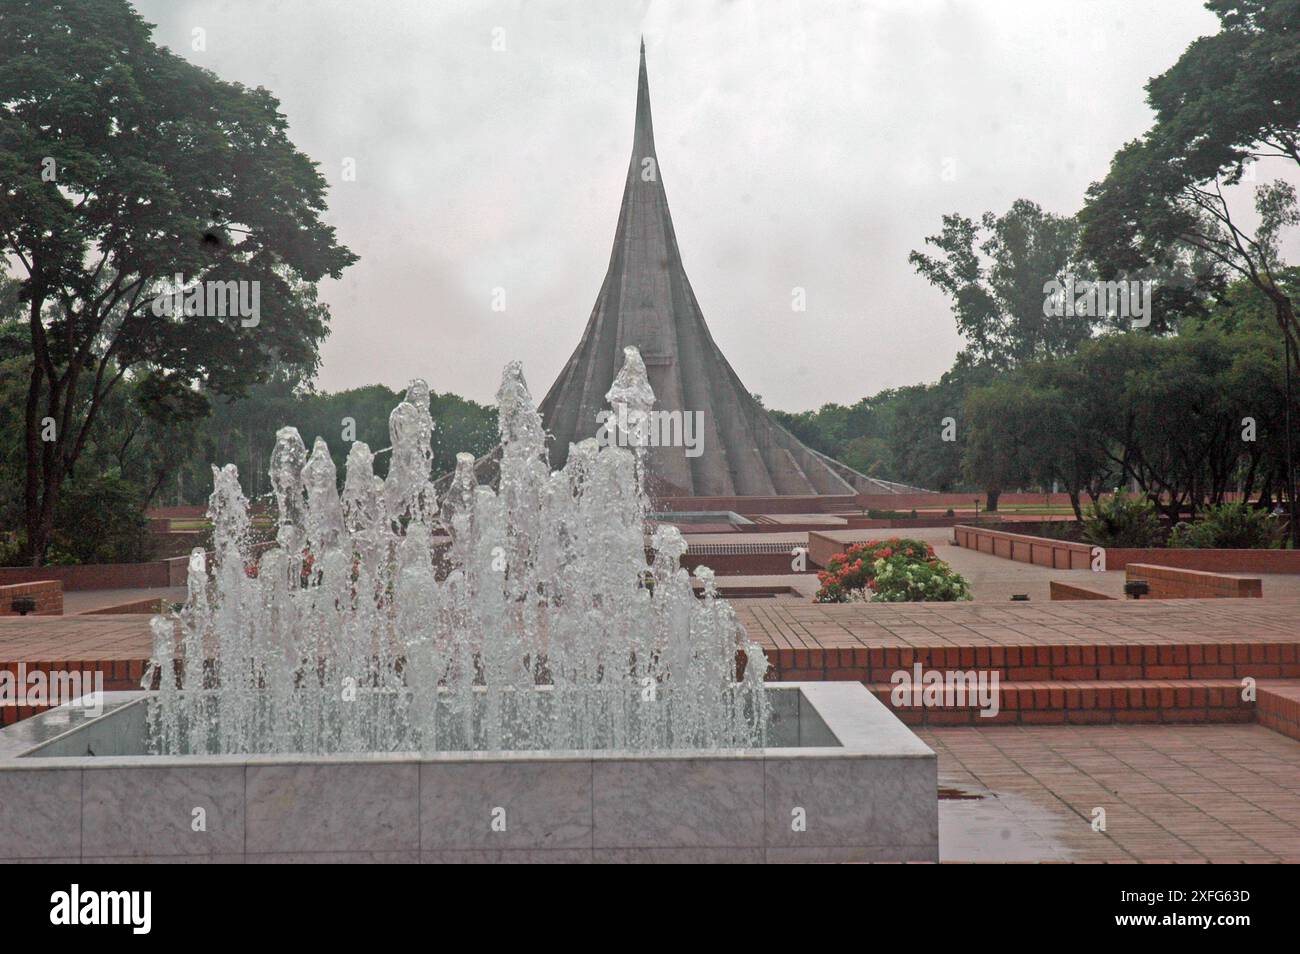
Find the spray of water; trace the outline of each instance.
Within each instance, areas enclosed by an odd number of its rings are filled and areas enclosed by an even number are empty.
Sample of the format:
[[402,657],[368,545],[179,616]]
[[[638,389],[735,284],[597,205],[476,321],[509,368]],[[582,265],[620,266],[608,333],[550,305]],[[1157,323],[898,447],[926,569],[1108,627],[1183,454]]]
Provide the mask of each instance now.
[[[279,430],[269,470],[279,522],[274,547],[253,558],[248,507],[234,467],[215,468],[209,512],[215,532],[212,559],[197,549],[190,559],[187,602],[178,616],[153,618],[154,658],[144,683],[159,688],[150,707],[151,748],[162,754],[470,750],[709,749],[763,745],[768,725],[764,656],[717,593],[711,570],[696,569],[702,599],[679,564],[687,544],[672,526],[655,530],[648,559],[645,538],[644,448],[632,434],[605,447],[590,439],[572,446],[564,469],[552,472],[546,464],[545,431],[518,364],[507,365],[497,397],[501,443],[498,488],[478,485],[472,456],[459,454],[454,478],[441,501],[433,489],[429,387],[415,380],[390,416],[391,458],[387,480],[373,473],[373,454],[363,442],[350,446],[341,494],[328,446],[318,437],[309,455],[294,427]],[[627,348],[624,366],[607,397],[615,411],[648,411],[654,397],[638,352]]]

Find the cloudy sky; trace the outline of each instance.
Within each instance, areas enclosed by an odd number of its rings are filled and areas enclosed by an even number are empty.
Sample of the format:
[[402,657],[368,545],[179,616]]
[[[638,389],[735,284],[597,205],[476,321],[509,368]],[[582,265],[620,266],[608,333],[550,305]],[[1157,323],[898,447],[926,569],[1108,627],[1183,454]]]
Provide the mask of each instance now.
[[[939,229],[942,213],[1002,212],[1019,196],[1062,214],[1077,212],[1087,185],[1103,176],[1117,147],[1150,126],[1142,86],[1218,23],[1196,0],[901,0],[472,2],[468,0],[136,0],[159,42],[228,79],[269,88],[281,101],[294,143],[319,163],[330,184],[328,220],[362,260],[322,289],[334,316],[317,386],[331,391],[380,381],[396,388],[421,375],[436,389],[490,401],[504,362],[520,357],[539,400],[576,346],[604,276],[631,146],[639,37],[645,35],[658,154],[686,268],[715,338],[747,386],[769,405],[796,411],[939,377],[961,346],[946,300],[908,267],[906,255]],[[807,312],[790,310],[794,287],[806,288]],[[505,289],[505,311],[491,308],[496,288]],[[191,49],[195,28],[204,30],[205,51]],[[356,181],[342,180],[347,158],[355,159]]]

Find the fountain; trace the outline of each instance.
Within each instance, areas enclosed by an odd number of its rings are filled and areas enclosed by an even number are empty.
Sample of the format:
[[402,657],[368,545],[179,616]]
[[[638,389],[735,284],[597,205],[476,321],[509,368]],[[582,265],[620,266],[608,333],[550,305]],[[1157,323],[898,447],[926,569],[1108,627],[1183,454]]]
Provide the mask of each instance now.
[[[678,562],[687,545],[674,527],[656,531],[648,565],[643,527],[647,510],[637,432],[600,448],[592,438],[574,447],[563,470],[548,471],[543,427],[517,362],[510,364],[497,395],[501,439],[498,490],[476,484],[472,457],[462,454],[449,490],[439,502],[430,481],[432,423],[427,385],[415,380],[390,418],[391,460],[387,481],[374,475],[374,455],[363,442],[351,445],[341,494],[327,444],[318,437],[309,456],[296,428],[281,428],[270,461],[279,522],[275,545],[255,563],[249,545],[249,510],[233,466],[213,470],[214,565],[197,549],[191,558],[188,600],[178,619],[154,618],[154,660],[145,685],[158,684],[159,697],[151,712],[151,745],[160,754],[475,750],[749,748],[764,744],[768,720],[763,653],[745,634],[707,569],[697,571],[702,599]],[[654,400],[639,353],[632,349],[609,396],[613,409],[633,432]],[[436,572],[432,541],[440,529],[448,535],[441,574]]]
[[[186,603],[178,615],[152,619],[153,657],[141,692],[105,694],[101,715],[81,717],[74,704],[0,731],[0,859],[41,854],[57,857],[200,857],[210,860],[931,860],[937,856],[936,757],[859,683],[763,683],[766,662],[703,567],[692,578],[679,564],[687,545],[675,527],[659,528],[647,545],[643,420],[655,400],[640,355],[631,347],[609,393],[615,439],[576,443],[561,471],[548,470],[543,426],[517,362],[506,367],[498,397],[500,440],[497,488],[478,484],[472,457],[459,454],[454,477],[440,499],[431,481],[429,388],[415,380],[391,416],[388,477],[374,474],[375,453],[359,441],[350,447],[341,491],[329,449],[319,437],[309,453],[294,427],[278,431],[270,469],[278,523],[273,546],[256,554],[249,510],[234,467],[214,468],[213,551],[191,555]],[[40,824],[20,829],[24,811]]]

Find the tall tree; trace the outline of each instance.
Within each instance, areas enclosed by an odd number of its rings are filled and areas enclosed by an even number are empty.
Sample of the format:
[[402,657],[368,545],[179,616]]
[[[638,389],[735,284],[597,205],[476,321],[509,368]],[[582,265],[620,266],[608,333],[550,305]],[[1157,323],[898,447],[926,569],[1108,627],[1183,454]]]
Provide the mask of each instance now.
[[986,211],[979,223],[955,213],[944,217],[941,233],[926,238],[926,244],[936,248],[938,256],[914,250],[907,259],[920,274],[950,297],[958,328],[969,343],[963,354],[970,363],[988,363],[1005,368],[1021,362],[1070,352],[1091,334],[1093,321],[1082,317],[1045,314],[1045,284],[1066,277],[1075,263],[1078,231],[1074,217],[1053,215],[1029,200],[1018,199],[1002,217]]
[[[1080,217],[1084,225],[1084,248],[1090,257],[1117,270],[1131,271],[1168,259],[1179,244],[1194,249],[1231,278],[1248,280],[1271,304],[1291,368],[1300,368],[1300,321],[1295,310],[1298,290],[1288,277],[1278,249],[1283,231],[1300,223],[1295,187],[1281,178],[1254,187],[1255,224],[1244,222],[1230,200],[1232,188],[1252,178],[1259,159],[1300,165],[1300,0],[1211,0],[1205,5],[1220,19],[1220,33],[1194,41],[1171,69],[1147,83],[1148,100],[1156,112],[1156,122],[1144,137],[1121,148],[1106,178],[1089,189],[1087,204]],[[1292,448],[1288,447],[1285,482],[1291,502],[1292,543],[1300,545],[1300,523],[1296,507]],[[1289,396],[1284,411],[1292,413]]]
[[[316,282],[339,275],[356,258],[321,221],[327,185],[311,161],[287,139],[287,121],[270,92],[224,81],[151,42],[151,29],[124,0],[0,0],[0,253],[18,260],[24,273],[22,292],[33,357],[25,407],[24,513],[28,553],[34,565],[44,558],[62,485],[75,466],[106,398],[125,375],[135,375],[149,400],[171,403],[173,414],[202,415],[207,405],[201,391],[238,395],[275,361],[315,370],[318,343],[327,334],[328,310],[316,298]],[[152,307],[161,283],[179,274],[186,285],[229,290],[231,280],[260,291],[260,320],[178,314]]]

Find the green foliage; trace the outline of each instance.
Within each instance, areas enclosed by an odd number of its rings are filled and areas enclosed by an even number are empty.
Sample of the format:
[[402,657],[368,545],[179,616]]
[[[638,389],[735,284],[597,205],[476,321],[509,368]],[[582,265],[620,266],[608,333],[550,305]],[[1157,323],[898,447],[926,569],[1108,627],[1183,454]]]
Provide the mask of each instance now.
[[[211,465],[236,464],[245,492],[252,498],[264,497],[270,490],[267,473],[276,430],[285,424],[296,427],[309,448],[318,436],[326,441],[342,482],[349,446],[345,432],[377,452],[390,446],[388,417],[403,395],[381,384],[332,393],[297,390],[286,380],[255,387],[246,399],[217,403],[211,419],[198,430],[195,448],[185,458],[178,485],[162,498],[174,502],[195,503],[204,503],[212,488]],[[454,470],[456,452],[467,452],[479,457],[497,444],[496,410],[450,393],[431,394],[430,409],[434,422],[433,447],[433,473],[435,477]],[[387,475],[388,454],[379,454],[374,463],[379,476]]]
[[[1236,283],[1207,319],[1187,319],[1178,336],[1160,338],[1134,333],[1104,335],[1086,343],[1073,355],[1023,365],[1001,376],[994,384],[972,391],[966,405],[968,438],[963,464],[968,481],[1047,487],[1057,484],[1070,495],[1080,518],[1082,493],[1096,502],[1101,493],[1130,480],[1174,522],[1181,513],[1220,503],[1235,490],[1273,501],[1284,487],[1286,430],[1283,353],[1260,311],[1260,294],[1247,283]],[[1292,420],[1292,439],[1300,447],[1300,421]]]
[[1169,538],[1169,546],[1181,548],[1259,549],[1275,548],[1280,545],[1280,528],[1276,520],[1267,511],[1239,502],[1210,507],[1193,523],[1181,522],[1174,527]]
[[1078,227],[1073,217],[1055,215],[1024,199],[1018,199],[1002,217],[986,211],[979,223],[955,213],[944,216],[942,232],[925,240],[940,253],[937,257],[913,250],[907,259],[922,276],[950,297],[959,332],[969,341],[964,355],[970,363],[987,363],[1007,368],[1023,361],[1071,352],[1091,333],[1090,323],[1077,317],[1044,315],[1044,285],[1063,278],[1071,269],[1077,253]]
[[[0,10],[0,255],[23,270],[19,296],[28,314],[28,387],[33,399],[22,414],[28,436],[46,415],[60,422],[54,440],[42,447],[38,465],[26,479],[24,521],[35,560],[45,555],[63,482],[72,473],[109,394],[128,374],[136,377],[137,399],[154,403],[173,423],[205,413],[207,394],[239,395],[282,363],[309,377],[318,365],[318,345],[327,332],[328,310],[317,298],[316,282],[342,273],[356,258],[320,219],[325,210],[325,178],[288,138],[288,122],[270,92],[224,81],[152,42],[150,28],[124,0],[62,0],[58,3],[6,3]],[[156,293],[178,273],[185,282],[256,282],[260,292],[259,322],[246,327],[239,316],[177,316],[153,307]]]
[[1104,180],[1091,186],[1080,219],[1084,227],[1082,248],[1106,277],[1155,278],[1169,299],[1155,302],[1155,309],[1197,313],[1226,277],[1245,278],[1269,299],[1278,327],[1294,340],[1300,333],[1293,290],[1284,287],[1280,254],[1282,231],[1300,223],[1294,187],[1283,176],[1254,188],[1255,221],[1243,217],[1230,197],[1255,159],[1300,160],[1300,59],[1295,54],[1300,8],[1296,0],[1213,0],[1206,4],[1221,20],[1221,30],[1192,43],[1173,67],[1147,84],[1148,100],[1156,113],[1156,122],[1142,138],[1119,149]]
[[921,562],[896,557],[886,560],[878,560],[871,602],[939,602],[966,601],[972,599],[969,583],[942,561]]
[[137,490],[119,478],[109,475],[67,481],[57,509],[52,547],[74,563],[128,563],[145,561],[151,558],[147,525]]
[[1159,546],[1162,535],[1162,526],[1154,507],[1148,499],[1116,493],[1113,497],[1091,505],[1084,518],[1084,537],[1087,542],[1103,547],[1123,547],[1142,548]]
[[971,596],[968,583],[944,562],[937,559],[931,546],[923,541],[897,537],[886,540],[875,540],[849,546],[844,553],[832,556],[825,569],[817,573],[821,584],[815,598],[818,603],[861,601],[884,602],[969,600]]

